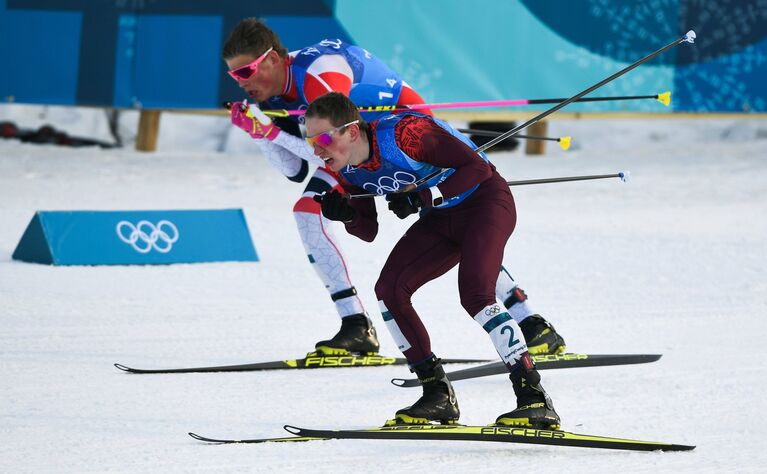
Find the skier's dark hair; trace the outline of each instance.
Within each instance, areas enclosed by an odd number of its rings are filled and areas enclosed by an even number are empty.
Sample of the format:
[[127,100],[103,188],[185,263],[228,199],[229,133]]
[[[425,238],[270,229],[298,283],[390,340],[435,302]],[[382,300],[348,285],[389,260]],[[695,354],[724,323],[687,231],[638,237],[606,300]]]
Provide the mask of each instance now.
[[280,39],[275,32],[265,25],[265,23],[254,17],[250,17],[240,21],[231,32],[222,49],[222,59],[228,60],[239,55],[250,55],[256,57],[262,54],[271,47],[282,57],[288,57],[288,50],[283,46]]
[[[305,114],[305,118],[323,118],[328,120],[332,125],[337,127],[349,123],[358,119],[360,130],[364,132],[368,129],[368,125],[361,117],[358,107],[349,98],[342,94],[337,92],[330,92],[318,98],[310,104]],[[344,129],[339,133],[344,133]]]

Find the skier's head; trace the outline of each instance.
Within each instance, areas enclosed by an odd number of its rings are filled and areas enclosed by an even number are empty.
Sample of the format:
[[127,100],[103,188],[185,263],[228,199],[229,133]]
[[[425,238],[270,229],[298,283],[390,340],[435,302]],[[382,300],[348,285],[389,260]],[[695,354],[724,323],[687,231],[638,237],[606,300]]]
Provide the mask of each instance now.
[[232,30],[222,49],[222,57],[229,69],[229,74],[238,84],[253,100],[260,102],[282,93],[285,80],[285,61],[288,56],[288,51],[282,44],[278,36],[261,21],[256,18],[246,18],[239,22],[237,26]]
[[361,118],[358,107],[348,98],[341,93],[331,92],[320,97],[310,104],[305,115],[306,120],[307,142],[314,148],[314,153],[325,161],[328,167],[336,172],[348,164],[356,165],[367,159],[369,151],[366,131],[368,127],[367,123]]

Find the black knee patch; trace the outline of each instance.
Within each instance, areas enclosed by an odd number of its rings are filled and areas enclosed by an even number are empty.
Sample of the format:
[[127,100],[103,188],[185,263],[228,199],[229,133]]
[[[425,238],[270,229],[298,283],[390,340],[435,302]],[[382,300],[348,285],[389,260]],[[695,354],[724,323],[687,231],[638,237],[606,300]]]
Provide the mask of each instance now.
[[514,304],[526,301],[527,297],[526,293],[521,289],[521,288],[517,287],[512,290],[511,294],[504,302],[505,308],[511,308]]
[[351,287],[351,288],[334,293],[330,295],[333,302],[353,296],[357,294],[357,291],[355,287]]

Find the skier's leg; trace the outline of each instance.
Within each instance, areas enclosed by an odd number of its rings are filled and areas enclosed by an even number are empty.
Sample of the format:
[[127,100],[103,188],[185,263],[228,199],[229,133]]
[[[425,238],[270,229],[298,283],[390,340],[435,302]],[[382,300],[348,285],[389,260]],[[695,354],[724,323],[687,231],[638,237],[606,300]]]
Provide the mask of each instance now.
[[440,361],[431,351],[429,336],[411,302],[412,294],[425,283],[443,274],[455,265],[459,257],[457,246],[436,233],[427,216],[413,225],[395,246],[385,264],[375,288],[386,325],[399,348],[408,359],[412,371],[417,374],[423,389],[423,395],[412,405],[397,411],[394,419],[386,423],[428,423],[432,421],[443,423],[452,423],[458,420],[460,413],[453,389],[445,374]]
[[514,279],[505,267],[501,265],[496,284],[495,291],[497,296],[512,317],[519,325],[528,343],[529,354],[556,354],[564,352],[566,348],[565,341],[556,331],[552,325],[532,309],[525,291],[518,286],[518,282]]
[[519,287],[518,283],[511,275],[505,267],[501,265],[495,288],[496,295],[503,303],[514,320],[520,323],[526,318],[535,313],[529,303],[527,295],[523,289]]
[[442,275],[454,266],[460,257],[459,247],[438,235],[427,221],[431,221],[427,215],[415,223],[395,245],[385,263],[375,287],[376,295],[386,324],[394,340],[412,366],[432,356],[429,335],[412,305],[411,298],[415,291],[424,284]]
[[[532,361],[523,332],[495,294],[496,273],[501,264],[505,246],[515,226],[516,216],[512,202],[511,208],[490,201],[462,215],[466,216],[459,268],[459,289],[462,305],[474,319],[488,334],[501,358],[508,368],[517,400],[517,408],[498,417],[496,423],[551,429],[558,429],[560,421],[547,394],[540,383],[540,377]],[[482,232],[471,231],[482,228]]]
[[313,200],[313,196],[325,192],[338,185],[336,180],[330,173],[318,168],[310,179],[301,197],[296,203],[293,210],[298,229],[309,260],[328,291],[342,322],[341,330],[331,339],[318,342],[316,347],[326,353],[365,352],[378,352],[379,344],[372,323],[368,318],[361,301],[351,280],[343,254],[335,236],[332,222],[321,215],[320,204]]

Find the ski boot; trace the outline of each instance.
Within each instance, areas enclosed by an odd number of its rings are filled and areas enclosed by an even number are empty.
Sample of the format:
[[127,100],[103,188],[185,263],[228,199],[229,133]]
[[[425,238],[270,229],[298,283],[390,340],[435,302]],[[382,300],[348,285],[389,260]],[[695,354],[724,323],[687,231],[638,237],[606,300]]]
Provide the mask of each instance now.
[[560,354],[565,352],[566,346],[564,339],[558,334],[552,325],[541,316],[537,314],[533,314],[522,320],[519,324],[528,346],[528,351],[530,355]]
[[529,370],[520,366],[509,375],[517,398],[517,408],[501,415],[496,420],[496,425],[525,427],[537,429],[556,430],[560,429],[560,419],[554,408],[551,400],[540,383],[540,376],[537,370],[533,368]]
[[450,382],[446,376],[440,360],[433,355],[429,359],[410,369],[416,374],[423,387],[423,395],[412,405],[397,411],[394,419],[386,421],[386,425],[418,424],[430,424],[435,421],[441,424],[455,424],[460,416],[460,412],[454,392]]
[[315,352],[309,354],[309,356],[348,355],[354,354],[365,355],[373,355],[377,354],[380,347],[375,328],[366,314],[362,313],[342,318],[340,331],[330,339],[317,342],[315,346]]

